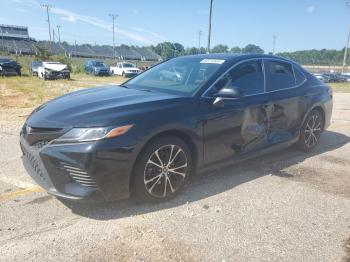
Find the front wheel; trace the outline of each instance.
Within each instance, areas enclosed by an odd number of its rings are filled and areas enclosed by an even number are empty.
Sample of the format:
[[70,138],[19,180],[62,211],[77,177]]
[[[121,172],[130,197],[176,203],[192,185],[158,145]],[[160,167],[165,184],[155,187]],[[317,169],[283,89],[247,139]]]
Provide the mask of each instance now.
[[324,120],[322,114],[317,110],[312,110],[306,119],[301,129],[300,137],[298,142],[297,143],[297,147],[302,150],[305,151],[309,151],[316,147],[319,142],[320,136],[323,129]]
[[133,175],[133,189],[139,200],[149,202],[157,203],[167,201],[174,197],[179,193],[190,176],[192,165],[192,157],[189,149],[185,142],[178,138],[166,136],[156,140],[147,146],[141,153],[140,157],[137,162],[135,167],[135,171]]

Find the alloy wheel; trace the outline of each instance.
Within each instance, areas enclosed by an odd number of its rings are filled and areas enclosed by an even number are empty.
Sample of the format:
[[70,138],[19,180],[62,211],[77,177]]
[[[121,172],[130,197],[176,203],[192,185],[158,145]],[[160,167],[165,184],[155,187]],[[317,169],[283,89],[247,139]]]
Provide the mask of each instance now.
[[310,148],[316,145],[320,137],[321,131],[321,126],[322,120],[319,114],[313,114],[308,120],[305,129],[304,141],[306,146]]
[[164,145],[153,152],[146,163],[144,171],[144,185],[148,193],[154,197],[159,198],[164,198],[176,192],[180,189],[184,182],[187,175],[188,169],[188,162],[186,154],[184,150],[180,147],[176,145]]

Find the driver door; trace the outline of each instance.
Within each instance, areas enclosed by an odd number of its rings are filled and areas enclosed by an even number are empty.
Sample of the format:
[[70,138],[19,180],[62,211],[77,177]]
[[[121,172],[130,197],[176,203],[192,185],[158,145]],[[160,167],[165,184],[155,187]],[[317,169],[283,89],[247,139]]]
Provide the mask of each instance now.
[[[261,58],[241,63],[234,67],[214,84],[212,88],[205,93],[201,100],[201,104],[203,115],[204,158],[205,164],[210,164],[231,159],[236,156],[255,150],[260,149],[267,146],[267,136],[269,121],[268,121],[271,108],[269,94],[265,93],[264,75],[262,62]],[[223,88],[234,88],[241,89],[243,96],[240,98],[220,98],[222,103],[216,104],[217,94]]]

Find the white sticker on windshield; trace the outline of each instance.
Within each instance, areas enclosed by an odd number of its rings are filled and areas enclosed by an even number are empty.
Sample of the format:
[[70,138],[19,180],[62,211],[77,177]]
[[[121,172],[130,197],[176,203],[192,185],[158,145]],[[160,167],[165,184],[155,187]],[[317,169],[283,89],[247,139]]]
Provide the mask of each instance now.
[[210,64],[223,64],[225,61],[226,60],[214,59],[204,59],[199,63]]

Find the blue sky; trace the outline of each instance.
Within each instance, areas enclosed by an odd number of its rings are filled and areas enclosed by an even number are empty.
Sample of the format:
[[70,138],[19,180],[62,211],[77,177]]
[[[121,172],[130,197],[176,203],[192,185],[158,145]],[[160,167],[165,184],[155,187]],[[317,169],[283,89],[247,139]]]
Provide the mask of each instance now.
[[[209,0],[179,0],[175,1],[161,0],[102,0],[98,1],[74,0],[0,0],[0,23],[28,26],[30,35],[39,40],[48,39],[48,32],[45,12],[40,6],[41,2],[53,5],[51,12],[51,21],[54,26],[61,25],[61,39],[72,44],[76,39],[78,43],[103,44],[112,44],[112,39],[110,13],[118,14],[116,37],[117,45],[123,44],[148,45],[164,41],[181,42],[185,47],[198,46],[198,29],[203,31],[201,43],[205,47],[207,39]],[[212,46],[221,43],[230,46],[244,46],[250,43],[259,45],[268,53],[272,48],[272,35],[277,35],[276,51],[288,51],[325,48],[334,49],[341,49],[345,44],[348,28],[350,24],[350,9],[343,0],[247,0],[243,1],[233,0],[214,0],[213,9]]]

